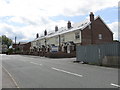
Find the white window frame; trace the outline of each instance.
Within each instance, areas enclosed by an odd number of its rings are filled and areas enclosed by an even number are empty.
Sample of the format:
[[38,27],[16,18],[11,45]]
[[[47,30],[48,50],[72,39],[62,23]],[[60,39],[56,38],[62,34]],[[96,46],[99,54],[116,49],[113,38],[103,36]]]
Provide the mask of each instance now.
[[81,39],[80,38],[80,32],[75,32],[75,40]]
[[99,40],[103,39],[103,35],[102,34],[98,34],[98,36]]

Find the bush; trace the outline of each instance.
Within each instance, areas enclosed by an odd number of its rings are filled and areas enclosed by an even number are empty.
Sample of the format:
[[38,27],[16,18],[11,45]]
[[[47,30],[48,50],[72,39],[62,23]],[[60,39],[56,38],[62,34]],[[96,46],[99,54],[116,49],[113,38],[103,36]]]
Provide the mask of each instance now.
[[8,48],[8,54],[13,54],[13,50],[14,51],[11,47],[9,50]]

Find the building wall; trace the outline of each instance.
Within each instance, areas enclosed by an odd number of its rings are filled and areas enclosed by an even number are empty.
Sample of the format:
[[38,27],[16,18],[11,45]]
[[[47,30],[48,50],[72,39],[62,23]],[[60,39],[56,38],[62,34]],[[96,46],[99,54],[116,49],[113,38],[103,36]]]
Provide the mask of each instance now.
[[31,44],[32,49],[34,47],[38,47],[36,45],[36,41],[32,41]]
[[[60,39],[60,45],[62,45],[62,43],[72,41],[75,43],[81,43],[81,34],[80,30],[76,30],[76,31],[65,33],[60,35],[60,38],[59,35],[48,38],[47,39],[47,44],[49,45],[52,44],[56,44],[54,45],[59,46],[59,37]],[[75,33],[79,33],[79,35],[80,35],[78,39],[75,38]],[[63,39],[64,39],[64,40],[63,41]]]
[[[94,41],[92,41],[96,44],[104,43],[109,42],[113,42],[113,34],[108,27],[104,24],[100,18],[98,18],[95,22],[93,28],[93,36],[94,40],[93,38]],[[98,38],[98,34],[102,34],[103,38],[101,40]],[[96,29],[97,31],[98,32],[95,31]]]
[[57,47],[58,45],[57,37],[59,36],[55,36],[53,37],[47,38],[47,45],[55,44]]
[[[72,41],[75,43],[81,43],[81,31],[79,30],[78,30],[71,32],[63,34],[65,35],[65,42]],[[75,37],[75,33],[79,33],[79,38],[77,40]]]
[[24,44],[23,47],[23,52],[29,52],[30,51],[31,43],[31,42]]
[[[103,22],[100,18],[96,19],[93,23],[92,21],[92,32],[90,28],[89,30],[89,26],[85,28],[82,32],[82,45],[93,44],[98,44],[110,42],[113,42],[113,34],[110,30]],[[102,39],[99,39],[99,34],[103,35],[102,36]]]
[[90,31],[89,27],[86,27],[85,29],[81,31],[82,44],[82,45],[86,45],[91,44],[91,29]]
[[45,45],[45,39],[43,38],[44,39],[40,39],[39,42],[42,44],[40,45]]
[[70,32],[70,33],[63,34],[65,35],[65,42],[71,41],[75,41],[75,36],[74,32]]

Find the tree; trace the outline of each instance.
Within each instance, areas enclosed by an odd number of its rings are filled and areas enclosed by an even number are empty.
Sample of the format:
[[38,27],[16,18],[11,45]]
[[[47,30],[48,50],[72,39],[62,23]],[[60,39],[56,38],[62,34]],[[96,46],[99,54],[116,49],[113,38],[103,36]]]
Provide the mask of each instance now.
[[7,45],[7,47],[8,49],[10,45],[11,46],[13,41],[9,38],[4,35],[3,35],[1,36],[0,37],[0,44],[2,41],[2,45]]

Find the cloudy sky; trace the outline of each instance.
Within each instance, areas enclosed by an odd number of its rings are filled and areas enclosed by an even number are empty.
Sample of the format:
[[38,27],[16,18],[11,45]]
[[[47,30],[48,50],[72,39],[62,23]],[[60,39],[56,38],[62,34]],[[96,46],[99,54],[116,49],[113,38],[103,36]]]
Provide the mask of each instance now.
[[69,20],[73,23],[79,22],[85,20],[87,17],[88,19],[89,14],[91,11],[94,12],[95,16],[96,16],[100,15],[105,22],[110,28],[113,31],[114,35],[114,39],[117,40],[118,38],[118,1],[120,0],[0,0],[0,35],[5,35],[10,38],[14,40],[14,37],[17,36],[17,41],[23,42],[26,41],[31,41],[35,39],[36,35],[36,33],[40,33],[38,34],[43,35],[43,31],[46,29],[50,32],[54,30],[55,25],[58,25],[58,27],[63,27],[67,25],[67,21]]

